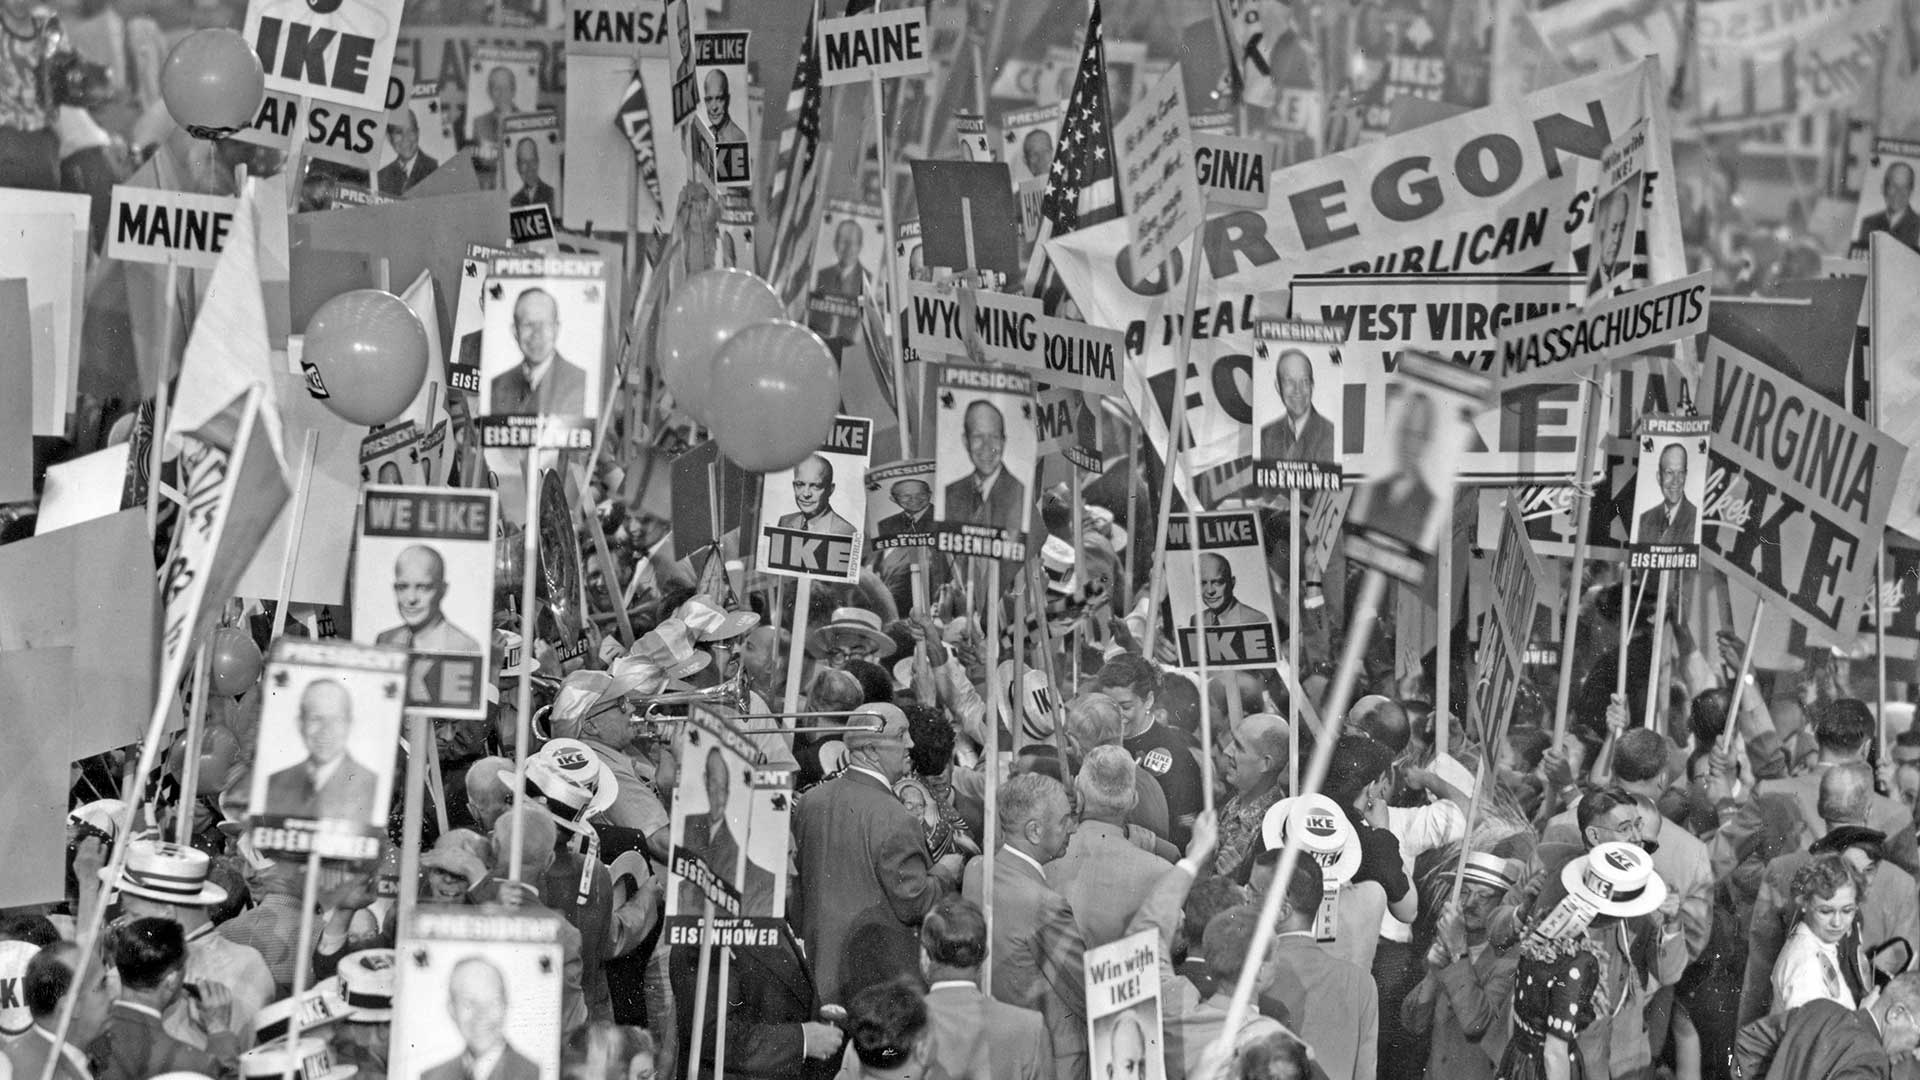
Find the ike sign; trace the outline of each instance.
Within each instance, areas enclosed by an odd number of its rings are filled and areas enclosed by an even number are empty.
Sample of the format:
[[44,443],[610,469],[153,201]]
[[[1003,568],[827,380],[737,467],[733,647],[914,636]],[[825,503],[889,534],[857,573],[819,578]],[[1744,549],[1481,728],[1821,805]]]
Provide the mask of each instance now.
[[931,73],[925,10],[917,6],[819,21],[819,54],[822,64],[821,83],[826,87],[867,81],[871,75],[887,78]]
[[385,110],[387,88],[402,15],[403,0],[249,0],[243,33],[260,57],[268,90],[374,112]]

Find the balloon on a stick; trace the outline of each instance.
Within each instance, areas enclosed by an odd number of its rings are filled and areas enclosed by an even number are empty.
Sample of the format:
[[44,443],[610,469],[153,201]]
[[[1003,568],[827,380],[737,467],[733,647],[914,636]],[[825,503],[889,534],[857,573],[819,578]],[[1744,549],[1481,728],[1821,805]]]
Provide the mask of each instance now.
[[428,344],[425,329],[417,315],[396,295],[376,289],[360,289],[338,295],[321,306],[311,318],[306,331],[303,358],[317,369],[327,396],[322,400],[330,411],[355,424],[368,426],[392,422],[416,399],[428,371]]
[[660,337],[661,373],[680,410],[705,424],[710,418],[713,366],[722,347],[744,327],[784,317],[784,306],[775,290],[760,277],[740,269],[722,268],[704,271],[688,278],[671,294],[663,316]]
[[186,36],[172,50],[160,70],[161,94],[171,116],[193,136],[205,139],[224,139],[253,123],[265,94],[264,72],[259,57],[240,32],[227,28],[206,28]]
[[792,467],[827,442],[840,404],[838,369],[824,340],[805,326],[783,319],[758,323],[740,330],[721,348],[713,367],[709,423],[724,455],[751,472],[766,473]]

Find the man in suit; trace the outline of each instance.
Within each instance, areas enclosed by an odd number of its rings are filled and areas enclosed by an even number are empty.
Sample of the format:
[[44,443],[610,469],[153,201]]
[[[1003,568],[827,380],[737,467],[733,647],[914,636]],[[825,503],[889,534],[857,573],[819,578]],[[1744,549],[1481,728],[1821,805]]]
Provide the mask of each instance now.
[[953,1080],[1047,1080],[1052,1076],[1050,1043],[1041,1013],[995,1000],[978,989],[979,974],[988,946],[982,909],[966,900],[951,896],[941,901],[922,923],[920,939],[928,988],[926,1002],[929,1017],[930,1059]]
[[515,144],[515,167],[523,186],[510,197],[510,206],[519,207],[546,205],[551,210],[557,209],[554,188],[540,177],[540,158],[538,145],[532,137],[523,137]]
[[1754,1080],[1842,1080],[1854,1077],[1886,1077],[1905,1073],[1905,1062],[1920,1045],[1920,974],[1909,973],[1894,977],[1871,1004],[1853,1010],[1831,999],[1820,999],[1764,1019],[1740,1030],[1733,1046],[1733,1075]]
[[743,142],[747,140],[746,132],[730,116],[731,91],[729,78],[725,71],[715,68],[707,72],[702,82],[703,100],[703,117],[716,145]]
[[1416,390],[1403,394],[1395,441],[1395,467],[1391,472],[1360,487],[1350,517],[1356,525],[1380,533],[1416,550],[1426,550],[1425,537],[1428,521],[1437,499],[1421,471],[1431,448],[1436,407],[1429,394]]
[[514,336],[522,355],[522,362],[491,379],[491,410],[494,415],[585,415],[587,380],[586,371],[568,362],[556,352],[560,322],[557,300],[546,290],[537,286],[521,291],[513,307]]
[[1299,349],[1286,349],[1281,352],[1276,367],[1276,380],[1286,414],[1261,429],[1260,459],[1305,462],[1333,462],[1335,458],[1333,425],[1313,406],[1314,376],[1310,359]]
[[199,1019],[208,1034],[207,1049],[197,1049],[165,1032],[162,1016],[185,991],[186,936],[179,924],[165,918],[147,917],[132,920],[119,928],[113,938],[111,963],[121,978],[121,997],[113,1003],[104,1027],[89,1046],[89,1056],[102,1063],[98,1080],[143,1080],[160,1074],[185,1071],[216,1077],[231,1072],[241,1050],[237,1034],[230,1029],[231,999],[225,987],[216,983],[199,987]]
[[833,245],[836,260],[834,264],[817,272],[814,291],[848,299],[858,299],[866,293],[867,271],[859,260],[864,238],[863,229],[857,220],[847,215],[835,225]]
[[776,527],[830,535],[851,536],[856,531],[851,522],[832,509],[830,500],[835,490],[833,466],[821,455],[816,453],[801,461],[794,469],[792,483],[796,511],[779,517],[776,522]]
[[[717,746],[709,749],[704,766],[707,813],[686,816],[681,848],[700,858],[710,873],[737,888],[741,904],[741,915],[776,916],[773,906],[775,884],[772,872],[747,858],[745,881],[734,881],[735,867],[739,864],[740,842],[731,833],[726,816],[731,782],[724,753]],[[682,881],[679,911],[683,914],[697,915],[703,911],[705,895],[694,882]]]
[[1659,455],[1657,479],[1662,501],[1641,514],[1638,524],[1638,542],[1644,544],[1691,544],[1696,542],[1696,507],[1686,498],[1684,491],[1688,469],[1688,453],[1681,443],[1675,442],[1668,445]]
[[[41,949],[29,959],[20,981],[20,995],[32,1021],[27,1030],[0,1047],[15,1077],[38,1079],[58,1047],[59,1061],[54,1074],[55,1080],[93,1080],[83,1048],[92,1043],[105,1027],[113,1001],[109,980],[110,966],[103,962],[90,963],[84,988],[74,986],[74,971],[80,954],[77,946],[69,942],[57,942]],[[59,1014],[68,998],[77,994],[65,1044],[55,1043]]]
[[[841,1027],[817,1021],[818,1007],[827,1001],[817,992],[815,980],[785,921],[777,923],[778,939],[771,945],[727,949],[731,957],[728,991],[731,1000],[726,1021],[726,1076],[736,1078],[791,1077],[797,1080],[830,1080],[836,1073],[844,1037]],[[684,1055],[691,1044],[700,952],[698,947],[675,947],[668,960],[679,1044]],[[702,1076],[713,1076],[718,1008],[718,979],[709,978],[707,1003],[703,1015]],[[717,955],[710,960],[710,969],[717,970]]]
[[399,197],[436,170],[439,164],[437,160],[421,152],[419,146],[419,122],[411,107],[404,105],[395,111],[387,127],[387,136],[395,155],[394,160],[378,170],[377,177],[378,191],[384,195]]
[[510,68],[496,65],[488,74],[486,88],[491,110],[473,117],[470,124],[471,140],[481,143],[498,143],[501,139],[501,127],[504,117],[520,111],[515,102],[517,95],[517,78]]
[[883,539],[906,535],[926,534],[934,530],[930,511],[932,491],[930,484],[921,479],[904,479],[895,482],[889,489],[889,497],[902,511],[881,519],[876,526],[876,538]]
[[1379,999],[1372,973],[1317,941],[1312,928],[1324,894],[1323,868],[1313,859],[1299,858],[1280,905],[1279,928],[1268,962],[1276,969],[1272,985],[1262,998],[1260,1012],[1270,1016],[1285,1016],[1288,1027],[1312,1048],[1328,1080],[1371,1080],[1375,1076]]
[[1427,973],[1402,1002],[1400,1010],[1404,1027],[1414,1035],[1430,1037],[1427,1076],[1450,1080],[1492,1080],[1509,1036],[1508,1019],[1518,961],[1517,950],[1497,948],[1488,941],[1491,917],[1518,882],[1514,867],[1505,859],[1482,852],[1469,853],[1457,905],[1450,903],[1442,911],[1435,942],[1426,955]]
[[861,715],[881,723],[880,731],[849,730],[844,739],[849,765],[841,774],[813,788],[797,801],[793,815],[794,854],[799,878],[790,907],[798,907],[797,922],[815,970],[822,1002],[841,1003],[843,965],[854,920],[876,904],[886,904],[902,934],[916,930],[927,911],[943,896],[956,890],[963,857],[951,853],[935,863],[930,859],[921,823],[893,794],[893,785],[909,771],[907,753],[912,744],[905,713],[889,703],[860,706]]
[[1870,234],[1885,231],[1911,249],[1920,249],[1920,218],[1909,205],[1915,185],[1915,172],[1907,162],[1894,161],[1883,174],[1882,191],[1884,208],[1867,216],[1863,221],[1855,246],[1863,248],[1868,246]]
[[1139,768],[1123,746],[1096,746],[1087,753],[1074,779],[1081,817],[1063,855],[1046,869],[1048,881],[1070,906],[1087,947],[1096,947],[1119,939],[1152,888],[1172,864],[1137,845],[1127,835],[1126,822],[1137,801],[1136,774]]
[[426,544],[416,544],[403,549],[396,559],[393,582],[396,606],[403,624],[378,633],[375,642],[380,645],[393,645],[421,651],[477,654],[482,650],[477,640],[449,622],[442,609],[446,588],[444,559],[436,549]]
[[452,1058],[422,1071],[420,1080],[539,1080],[541,1067],[506,1040],[507,993],[504,975],[492,961],[477,955],[464,958],[455,964],[448,978],[449,1014],[464,1043],[464,1049]]
[[1265,614],[1236,599],[1234,593],[1235,579],[1227,559],[1218,553],[1204,551],[1200,556],[1200,592],[1201,610],[1197,612],[1189,625],[1198,626],[1230,626],[1251,623],[1265,623],[1269,620]]
[[1026,497],[1024,483],[1007,473],[1002,466],[1006,440],[1003,414],[994,404],[983,399],[970,402],[963,416],[963,440],[974,473],[946,485],[943,520],[950,524],[964,523],[1000,528],[1011,534],[1021,533]]
[[369,823],[385,817],[386,805],[376,806],[377,773],[348,753],[347,738],[353,722],[351,697],[343,683],[331,678],[320,678],[306,684],[299,703],[299,731],[307,752],[305,760],[269,775],[264,808],[266,815],[307,820],[331,820]]
[[[995,921],[991,948],[995,957],[991,993],[1002,1002],[1041,1011],[1051,1035],[1056,1074],[1061,1080],[1086,1076],[1088,1068],[1087,1015],[1083,977],[1085,942],[1069,903],[1050,884],[1044,867],[1065,854],[1075,826],[1066,790],[1056,779],[1039,773],[1023,773],[1000,785],[998,808],[1003,844],[993,857]],[[976,903],[981,902],[984,872],[981,859],[968,865],[962,895]]]

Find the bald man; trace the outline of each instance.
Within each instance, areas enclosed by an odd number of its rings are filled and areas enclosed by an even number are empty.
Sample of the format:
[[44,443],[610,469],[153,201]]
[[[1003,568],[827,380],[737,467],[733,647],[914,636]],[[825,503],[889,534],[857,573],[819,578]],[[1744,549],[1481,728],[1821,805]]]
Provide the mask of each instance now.
[[987,400],[981,399],[969,403],[963,416],[963,447],[973,468],[972,473],[946,485],[943,521],[997,527],[1013,535],[1023,532],[1024,507],[1027,500],[1024,484],[1005,469],[1003,460],[1006,443],[1005,419],[1000,409]]
[[895,481],[889,489],[889,499],[900,508],[900,512],[880,519],[876,526],[877,538],[884,539],[900,536],[931,533],[933,526],[931,515],[932,486],[922,479],[909,478]]
[[398,198],[438,168],[439,162],[419,149],[419,122],[411,107],[403,106],[392,113],[387,129],[389,143],[395,158],[377,171],[379,193]]
[[1662,498],[1660,503],[1641,513],[1636,541],[1643,544],[1692,544],[1697,542],[1695,531],[1697,516],[1696,507],[1684,496],[1689,464],[1687,451],[1681,443],[1675,442],[1667,446],[1659,455],[1656,479]]
[[473,955],[458,962],[448,977],[449,1015],[465,1046],[454,1058],[421,1071],[421,1080],[540,1080],[540,1066],[511,1045],[506,1036],[507,991],[504,975],[492,961]]
[[396,559],[393,582],[396,606],[403,624],[377,634],[376,644],[398,646],[418,651],[478,654],[481,650],[479,642],[446,620],[442,607],[447,588],[443,556],[431,546],[421,544],[406,547]]
[[1203,552],[1200,556],[1200,609],[1188,624],[1192,626],[1228,626],[1268,622],[1265,614],[1236,599],[1235,594],[1235,578],[1227,559],[1215,552]]
[[779,517],[776,522],[776,527],[830,535],[851,536],[856,532],[852,523],[833,510],[830,501],[835,489],[833,467],[822,455],[814,454],[800,462],[794,469],[792,484],[796,511]]
[[557,351],[560,322],[558,304],[552,294],[537,286],[526,289],[516,298],[513,309],[514,338],[522,357],[521,362],[492,379],[489,412],[495,415],[542,415],[585,416],[587,381],[586,371],[566,361]]
[[747,134],[730,116],[731,90],[730,80],[725,72],[716,68],[708,70],[702,79],[702,117],[716,145],[721,144],[747,141]]
[[353,722],[352,699],[344,684],[328,677],[308,682],[299,701],[298,730],[308,756],[300,762],[269,775],[263,812],[267,816],[309,820],[331,820],[369,823],[385,817],[385,806],[376,807],[377,774],[348,753],[348,738]]
[[1308,462],[1333,462],[1335,458],[1334,433],[1331,423],[1313,406],[1314,375],[1311,362],[1305,353],[1296,349],[1286,349],[1280,353],[1275,375],[1285,414],[1260,430],[1260,459]]
[[1109,1032],[1104,1076],[1109,1080],[1145,1080],[1149,1075],[1147,1068],[1147,1043],[1144,1026],[1132,1010],[1121,1014]]

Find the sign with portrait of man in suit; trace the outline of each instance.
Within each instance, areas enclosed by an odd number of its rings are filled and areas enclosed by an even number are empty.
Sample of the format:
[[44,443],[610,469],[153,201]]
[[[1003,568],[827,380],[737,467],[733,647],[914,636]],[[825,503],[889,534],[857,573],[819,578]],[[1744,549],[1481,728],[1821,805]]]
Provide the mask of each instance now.
[[791,802],[791,771],[761,768],[759,752],[720,713],[697,707],[683,728],[677,749],[681,765],[671,813],[666,916],[670,944],[692,944],[710,901],[717,926],[769,927],[785,914]]
[[1709,469],[1708,453],[1711,417],[1642,416],[1637,429],[1638,467],[1629,544],[1629,563],[1633,570],[1697,569],[1702,523],[1701,511]]
[[284,638],[276,642],[266,666],[256,751],[247,807],[251,842],[261,853],[299,857],[317,854],[330,859],[367,860],[377,859],[387,820],[405,692],[407,653],[397,648]]
[[1203,642],[1209,668],[1270,668],[1276,662],[1278,637],[1272,614],[1274,599],[1268,580],[1265,545],[1258,515],[1248,510],[1189,515],[1177,513],[1169,518],[1166,563],[1166,599],[1162,609],[1163,627],[1177,640],[1180,667],[1198,667]]
[[935,474],[937,549],[949,554],[1024,561],[1033,503],[1031,484],[1035,476],[1037,439],[1032,378],[1024,372],[979,366],[935,364]]
[[765,474],[762,483],[758,537],[758,565],[768,573],[841,582],[857,581],[865,538],[865,488],[873,421],[864,417],[836,416],[827,442],[789,469]]
[[394,1033],[388,1076],[410,1080],[559,1080],[559,1044],[552,1035],[563,1023],[564,920],[548,910],[508,911],[503,908],[422,904],[410,925],[402,929],[395,955]]
[[[479,415],[490,418],[538,418],[540,425],[560,425],[568,433],[584,432],[590,442],[592,421],[600,413],[603,383],[606,288],[603,277],[603,260],[597,257],[514,254],[494,258],[486,285],[479,376]],[[555,447],[546,442],[502,442],[494,438],[496,428],[487,429],[483,443],[489,447],[542,445],[551,448],[572,448],[571,442]]]
[[1123,1077],[1141,1080],[1162,1080],[1166,1076],[1159,980],[1139,977],[1142,972],[1156,971],[1160,963],[1160,941],[1156,931],[1148,929],[1086,951],[1084,963],[1085,999],[1087,1004],[1090,1074],[1095,1077]]
[[493,593],[494,543],[497,497],[494,491],[438,487],[393,487],[373,485],[363,488],[354,577],[354,638],[363,642],[409,650],[407,706],[441,717],[484,720]]
[[866,514],[872,549],[877,550],[902,547],[931,547],[935,544],[934,486],[934,461],[922,459],[903,461],[868,469],[866,485]]
[[1340,486],[1340,429],[1345,381],[1340,346],[1347,334],[1344,325],[1264,318],[1256,323],[1252,386],[1256,485],[1264,490],[1325,490]]

